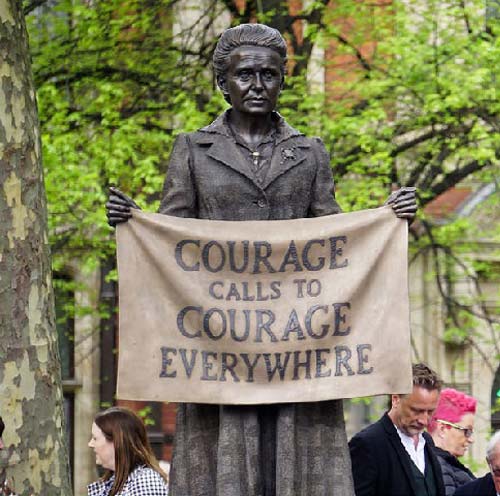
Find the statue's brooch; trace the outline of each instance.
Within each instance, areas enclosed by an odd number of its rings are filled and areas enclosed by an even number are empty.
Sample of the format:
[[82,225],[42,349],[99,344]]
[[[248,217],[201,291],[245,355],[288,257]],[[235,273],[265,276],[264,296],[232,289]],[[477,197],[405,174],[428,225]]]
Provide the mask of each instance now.
[[285,148],[281,150],[281,154],[282,158],[281,163],[283,163],[288,160],[293,160],[296,158],[294,148]]

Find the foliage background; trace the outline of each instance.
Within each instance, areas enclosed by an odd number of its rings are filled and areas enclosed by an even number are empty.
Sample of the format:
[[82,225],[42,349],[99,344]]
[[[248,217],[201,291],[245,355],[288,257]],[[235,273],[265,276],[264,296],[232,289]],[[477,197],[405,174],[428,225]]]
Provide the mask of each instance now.
[[[432,0],[417,2],[390,1],[314,0],[303,8],[295,2],[208,0],[194,10],[178,0],[139,1],[135,0],[35,0],[25,3],[39,104],[54,269],[61,272],[71,263],[90,271],[114,254],[113,232],[107,227],[104,211],[108,185],[117,185],[146,210],[156,210],[174,136],[207,124],[226,107],[213,82],[210,59],[218,35],[226,25],[221,19],[236,24],[258,20],[279,28],[286,38],[291,50],[287,85],[280,99],[279,111],[304,134],[321,136],[331,153],[339,203],[347,211],[379,206],[395,186],[417,186],[422,208],[451,187],[493,186],[482,204],[482,220],[452,215],[436,220],[421,209],[413,230],[412,255],[432,253],[435,265],[428,276],[435,278],[447,309],[444,340],[472,343],[479,351],[494,344],[496,353],[484,357],[494,370],[499,360],[498,315],[485,305],[478,280],[499,278],[496,265],[471,257],[483,240],[499,244],[499,224],[491,221],[498,212],[498,168],[500,153],[500,130],[498,86],[500,68],[499,3],[495,0]],[[453,292],[454,282],[466,277],[474,289],[466,298]],[[317,86],[308,76],[319,63],[324,65],[326,84]],[[474,333],[480,320],[491,330],[487,343]],[[326,54],[318,63],[313,47]],[[76,308],[83,314],[90,309]]]

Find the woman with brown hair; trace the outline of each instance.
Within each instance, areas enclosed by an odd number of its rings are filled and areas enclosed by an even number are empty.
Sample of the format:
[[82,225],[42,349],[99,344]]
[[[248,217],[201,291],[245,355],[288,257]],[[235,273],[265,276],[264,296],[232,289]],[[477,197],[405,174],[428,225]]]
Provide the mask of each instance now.
[[118,407],[113,407],[97,414],[92,425],[92,436],[88,446],[95,450],[97,464],[102,466],[106,471],[102,478],[88,486],[88,496],[168,496],[168,477],[161,469],[153,454],[147,438],[145,426],[139,416],[129,409]]

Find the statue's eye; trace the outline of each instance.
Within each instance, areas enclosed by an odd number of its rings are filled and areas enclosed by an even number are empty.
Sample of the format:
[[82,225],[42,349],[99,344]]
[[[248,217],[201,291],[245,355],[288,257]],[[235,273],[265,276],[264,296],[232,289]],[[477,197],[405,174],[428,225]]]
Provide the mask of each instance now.
[[251,72],[248,70],[243,70],[238,73],[238,77],[242,80],[244,81],[248,81],[251,77]]
[[275,74],[273,71],[269,70],[265,70],[264,72],[263,70],[263,77],[267,80],[272,80],[274,78]]

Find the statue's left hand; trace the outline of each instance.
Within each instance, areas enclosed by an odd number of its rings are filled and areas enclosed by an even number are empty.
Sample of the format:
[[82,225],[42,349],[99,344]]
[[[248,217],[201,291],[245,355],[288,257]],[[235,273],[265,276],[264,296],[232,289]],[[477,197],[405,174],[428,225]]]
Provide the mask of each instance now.
[[404,187],[395,191],[389,196],[384,205],[391,205],[397,217],[407,219],[411,223],[414,219],[418,208],[416,198],[416,188],[412,187]]

